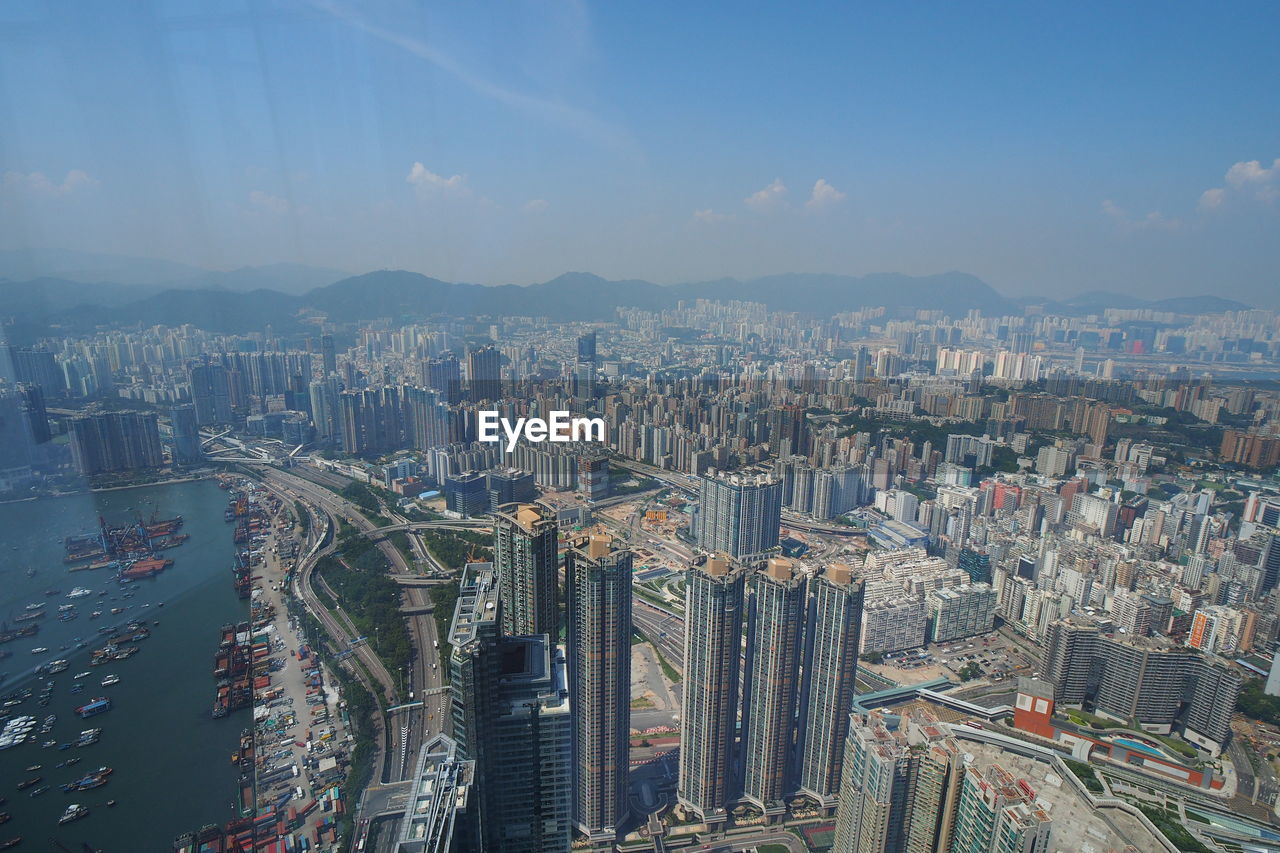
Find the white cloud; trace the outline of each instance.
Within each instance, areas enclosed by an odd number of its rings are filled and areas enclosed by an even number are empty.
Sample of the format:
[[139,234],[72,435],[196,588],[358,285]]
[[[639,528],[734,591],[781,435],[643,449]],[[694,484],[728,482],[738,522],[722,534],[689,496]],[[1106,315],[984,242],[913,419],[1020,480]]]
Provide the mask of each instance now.
[[758,212],[765,212],[785,205],[787,189],[781,179],[775,179],[772,183],[744,199],[744,203],[750,208]]
[[540,213],[546,211],[549,207],[549,202],[544,199],[531,199],[524,204],[523,208],[526,212],[535,213]]
[[820,178],[813,187],[810,199],[806,203],[807,208],[816,210],[836,205],[846,198],[846,194],[838,190],[824,179]]
[[5,171],[1,184],[6,188],[22,190],[35,194],[49,196],[68,195],[81,189],[98,185],[99,181],[80,169],[69,170],[61,183],[56,183],[40,171],[25,173],[14,171]]
[[695,222],[706,224],[715,224],[725,222],[734,219],[733,215],[716,212],[709,208],[705,209],[695,210],[692,215]]
[[447,178],[430,171],[420,162],[415,162],[406,178],[407,182],[414,186],[420,192],[448,192],[458,194],[465,194],[470,192],[466,185],[466,175],[456,174]]
[[290,202],[286,199],[275,196],[260,190],[254,190],[249,193],[249,202],[256,208],[270,213],[279,214],[287,213],[291,207]]
[[1270,167],[1265,167],[1257,160],[1237,162],[1228,169],[1224,177],[1225,187],[1211,188],[1202,194],[1199,202],[1201,210],[1215,210],[1220,208],[1233,197],[1251,199],[1268,204],[1280,199],[1280,158],[1276,158]]
[[1109,199],[1103,201],[1101,207],[1104,214],[1111,219],[1124,231],[1153,230],[1173,231],[1181,229],[1184,224],[1176,218],[1168,218],[1158,211],[1152,211],[1143,216],[1131,216],[1128,212]]
[[1212,188],[1203,192],[1199,200],[1198,205],[1201,210],[1214,210],[1220,207],[1225,199],[1226,194],[1226,190],[1222,188]]

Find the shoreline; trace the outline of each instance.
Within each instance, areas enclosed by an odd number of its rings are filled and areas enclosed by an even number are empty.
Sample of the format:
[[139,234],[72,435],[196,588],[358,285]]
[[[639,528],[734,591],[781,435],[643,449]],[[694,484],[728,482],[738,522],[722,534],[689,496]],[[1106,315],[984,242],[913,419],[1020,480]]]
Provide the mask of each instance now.
[[215,474],[211,472],[207,474],[170,478],[144,483],[139,483],[116,486],[98,487],[66,492],[59,492],[12,499],[0,500],[0,505],[16,504],[50,498],[60,498],[110,492],[200,481],[213,478]]

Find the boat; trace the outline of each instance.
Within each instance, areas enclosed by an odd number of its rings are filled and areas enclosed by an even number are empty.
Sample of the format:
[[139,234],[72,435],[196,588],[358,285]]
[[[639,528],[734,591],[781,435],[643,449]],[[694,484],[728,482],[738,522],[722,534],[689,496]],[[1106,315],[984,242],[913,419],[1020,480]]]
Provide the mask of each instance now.
[[41,610],[25,613],[15,618],[15,622],[23,623],[24,622],[29,622],[43,618],[45,615],[45,611]]
[[73,678],[77,680],[87,677],[92,673],[88,671],[77,673]]
[[43,785],[37,788],[36,788],[30,792],[28,796],[32,798],[46,793],[49,789],[48,785]]
[[32,655],[47,653],[50,650],[46,647],[36,647],[31,650]]
[[60,825],[69,823],[89,815],[89,809],[83,805],[77,804],[71,804],[57,821]]
[[19,783],[17,786],[17,790],[21,791],[38,784],[43,781],[41,776],[37,776]]
[[90,702],[77,708],[76,713],[82,718],[88,718],[109,711],[112,705],[110,699],[105,697],[94,697]]
[[37,602],[25,606],[25,610],[30,611],[36,611],[41,609],[46,606],[46,602]]
[[116,805],[117,801],[115,799],[111,799],[106,802],[107,807],[113,807]]
[[105,687],[114,685],[120,682],[121,678],[117,675],[109,675],[102,680],[101,685]]
[[35,772],[41,770],[43,765],[39,764],[35,764],[27,767],[25,772]]
[[0,643],[7,643],[22,638],[33,636],[39,632],[40,626],[33,622],[10,629],[5,625],[0,622]]
[[0,850],[6,850],[17,846],[22,843],[23,838],[19,836],[17,837],[0,842]]
[[90,615],[89,619],[95,619],[99,618],[102,614],[102,610],[94,610]]
[[55,674],[60,673],[69,668],[69,662],[65,659],[59,659],[49,663],[45,671],[49,674]]
[[78,598],[87,597],[93,595],[93,590],[82,587],[75,587],[66,597],[74,599]]
[[63,604],[58,607],[59,612],[66,612],[73,611],[77,608],[75,604]]

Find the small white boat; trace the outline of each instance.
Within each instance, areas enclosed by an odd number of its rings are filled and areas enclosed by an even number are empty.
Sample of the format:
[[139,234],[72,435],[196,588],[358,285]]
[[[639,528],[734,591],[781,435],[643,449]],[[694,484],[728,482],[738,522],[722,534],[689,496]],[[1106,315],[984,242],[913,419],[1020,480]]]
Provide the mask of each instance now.
[[112,674],[107,676],[102,680],[101,685],[105,687],[114,685],[120,682],[120,676]]
[[46,647],[36,647],[31,650],[31,653],[34,655],[46,653],[50,650]]
[[73,678],[77,680],[82,678],[87,677],[92,674],[88,671],[87,671],[76,674]]

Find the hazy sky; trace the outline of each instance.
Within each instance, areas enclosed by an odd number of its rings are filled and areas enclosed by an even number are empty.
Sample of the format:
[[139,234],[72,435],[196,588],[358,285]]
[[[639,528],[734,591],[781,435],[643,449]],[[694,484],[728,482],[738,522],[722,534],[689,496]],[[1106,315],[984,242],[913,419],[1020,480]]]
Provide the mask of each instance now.
[[1261,3],[884,4],[603,3],[265,2],[43,2],[0,5],[0,248],[58,247],[162,257],[216,268],[292,260],[344,269],[407,268],[452,280],[528,283],[574,269],[665,282],[792,271],[926,273],[964,269],[1013,295],[1114,289],[1146,296],[1212,292],[1260,303],[1280,302],[1280,4]]

